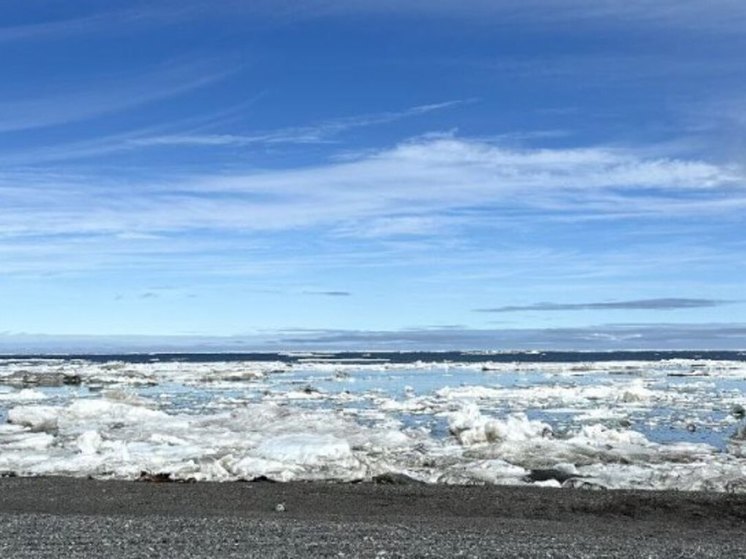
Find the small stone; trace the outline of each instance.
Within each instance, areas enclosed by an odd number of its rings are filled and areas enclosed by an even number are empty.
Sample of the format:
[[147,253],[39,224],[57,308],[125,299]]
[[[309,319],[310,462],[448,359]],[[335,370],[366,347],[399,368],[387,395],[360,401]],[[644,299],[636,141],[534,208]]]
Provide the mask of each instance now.
[[285,512],[286,510],[285,504],[283,503],[278,503],[277,505],[276,503],[275,510],[277,512]]
[[247,481],[255,483],[275,483],[275,480],[274,480],[270,478],[265,475],[260,475],[247,480]]
[[80,375],[76,374],[64,374],[62,380],[62,384],[70,386],[77,386],[82,384],[82,379]]
[[731,410],[731,414],[737,419],[744,419],[745,416],[746,418],[746,409],[745,407],[739,404],[737,404],[733,406]]
[[165,472],[160,472],[155,474],[145,471],[141,471],[140,475],[136,481],[144,482],[161,483],[166,483],[175,481],[171,478],[171,473]]
[[422,484],[423,482],[405,474],[394,472],[387,472],[374,476],[372,479],[373,483],[385,485],[407,485]]

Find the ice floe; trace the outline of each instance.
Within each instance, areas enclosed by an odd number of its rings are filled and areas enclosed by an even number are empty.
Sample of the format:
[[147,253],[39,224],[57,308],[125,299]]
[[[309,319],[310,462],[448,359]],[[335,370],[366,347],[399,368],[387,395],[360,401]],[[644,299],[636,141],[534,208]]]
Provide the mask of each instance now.
[[621,488],[746,491],[746,426],[743,412],[746,368],[741,362],[704,362],[685,360],[588,363],[473,363],[229,362],[103,362],[57,359],[0,360],[0,473],[20,475],[63,475],[137,479],[142,472],[170,474],[172,479],[219,480],[253,479],[358,481],[393,474],[428,483],[527,484],[603,489]]

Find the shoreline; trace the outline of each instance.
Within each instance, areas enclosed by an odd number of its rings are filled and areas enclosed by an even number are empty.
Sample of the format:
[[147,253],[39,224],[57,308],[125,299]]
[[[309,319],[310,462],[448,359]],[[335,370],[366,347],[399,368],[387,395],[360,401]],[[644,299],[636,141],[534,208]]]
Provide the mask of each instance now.
[[0,554],[9,557],[48,557],[64,554],[70,557],[120,557],[185,555],[196,557],[225,556],[418,556],[450,557],[462,552],[467,556],[540,557],[631,557],[731,557],[743,555],[743,529],[746,525],[746,494],[657,491],[598,491],[510,486],[449,486],[443,485],[304,482],[234,482],[160,483],[56,477],[0,478]]
[[[26,512],[126,514],[128,504],[138,506],[137,514],[218,515],[261,515],[273,509],[270,502],[291,499],[295,505],[285,512],[303,514],[308,511],[331,516],[368,516],[425,512],[429,515],[449,517],[487,517],[554,518],[558,515],[580,515],[587,514],[657,520],[698,521],[717,515],[718,522],[746,523],[746,493],[657,490],[601,490],[508,485],[477,485],[426,484],[417,482],[351,482],[305,481],[277,482],[269,480],[216,482],[212,481],[189,482],[162,480],[155,476],[150,480],[110,480],[59,476],[13,477],[0,478],[0,513]],[[158,494],[160,501],[148,500]],[[383,499],[378,508],[376,499]]]

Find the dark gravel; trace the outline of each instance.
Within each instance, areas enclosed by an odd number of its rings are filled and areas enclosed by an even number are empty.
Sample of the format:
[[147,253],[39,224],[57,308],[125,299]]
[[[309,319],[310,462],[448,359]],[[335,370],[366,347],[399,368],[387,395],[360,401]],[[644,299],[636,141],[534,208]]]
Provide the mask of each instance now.
[[690,493],[593,491],[520,487],[465,487],[398,484],[254,483],[144,483],[56,478],[0,478],[0,557],[123,557],[455,557],[732,557],[746,557],[746,495]]

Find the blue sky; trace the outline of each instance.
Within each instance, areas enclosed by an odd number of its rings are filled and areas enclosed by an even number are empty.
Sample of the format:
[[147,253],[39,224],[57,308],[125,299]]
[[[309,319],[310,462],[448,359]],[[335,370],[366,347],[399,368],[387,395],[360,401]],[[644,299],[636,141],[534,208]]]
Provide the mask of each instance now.
[[0,4],[0,334],[6,345],[40,336],[63,340],[84,336],[251,340],[276,347],[340,343],[469,347],[744,347],[746,211],[746,5],[740,0],[687,1],[537,0],[402,0],[252,1],[51,2],[10,0]]

